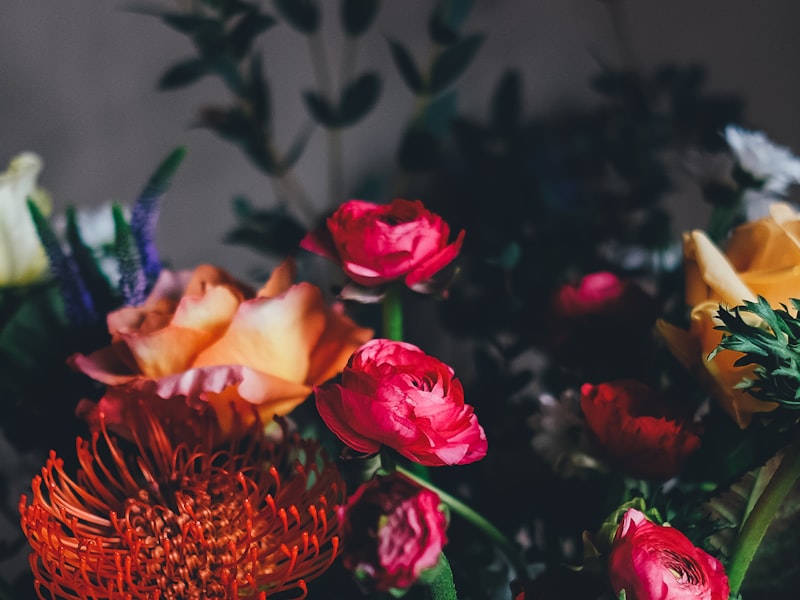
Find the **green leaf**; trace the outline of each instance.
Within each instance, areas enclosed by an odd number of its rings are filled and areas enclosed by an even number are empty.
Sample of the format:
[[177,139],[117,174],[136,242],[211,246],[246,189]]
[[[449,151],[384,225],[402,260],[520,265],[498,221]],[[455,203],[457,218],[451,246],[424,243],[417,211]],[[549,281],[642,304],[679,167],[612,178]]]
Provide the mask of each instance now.
[[162,21],[173,29],[189,36],[200,44],[205,44],[221,40],[223,35],[223,27],[220,21],[216,19],[197,15],[181,14],[166,14],[162,16]]
[[66,227],[65,236],[71,252],[72,257],[91,297],[97,311],[102,314],[106,314],[117,307],[119,303],[108,280],[99,267],[92,251],[84,242],[81,236],[77,222],[77,211],[71,206],[66,209]]
[[303,95],[304,102],[309,112],[314,119],[321,124],[330,128],[334,128],[338,126],[338,115],[336,110],[322,94],[314,91],[305,91]]
[[263,75],[262,61],[260,55],[255,55],[250,63],[248,89],[249,89],[249,96],[254,119],[262,128],[268,129],[271,122],[271,101],[267,82]]
[[160,78],[157,85],[160,90],[175,90],[193,84],[201,78],[213,72],[213,65],[204,59],[200,58],[189,58],[175,64],[170,67]]
[[429,131],[441,139],[449,132],[451,124],[457,113],[457,94],[454,90],[440,95],[429,103],[419,122]]
[[441,91],[455,81],[468,67],[485,39],[484,34],[473,34],[446,48],[436,59],[432,67],[429,88],[430,93],[435,94]]
[[[762,296],[755,302],[745,301],[743,305],[730,310],[720,308],[717,315],[723,324],[717,328],[724,332],[720,344],[709,356],[709,360],[722,351],[735,351],[744,354],[735,361],[736,366],[754,365],[754,378],[743,379],[737,387],[746,390],[759,400],[776,402],[786,408],[800,410],[800,398],[797,392],[800,387],[800,323],[797,312],[791,316],[785,306],[774,310]],[[755,315],[746,318],[742,315]],[[796,306],[794,299],[791,303]]]
[[450,27],[447,23],[445,17],[440,10],[435,9],[431,14],[428,23],[428,32],[430,37],[435,43],[448,46],[458,41],[459,37],[458,31]]
[[431,573],[422,578],[428,587],[428,595],[431,600],[458,600],[452,571],[449,563],[443,551],[436,566],[432,567]]
[[398,153],[398,163],[405,170],[411,172],[422,172],[432,169],[438,162],[440,154],[440,142],[434,134],[425,129],[412,126],[405,133],[401,141]]
[[519,129],[522,115],[522,85],[519,71],[513,70],[508,70],[504,74],[497,86],[492,97],[491,106],[491,119],[492,127],[497,131],[507,135]]
[[442,21],[446,26],[453,30],[458,30],[465,20],[471,11],[474,4],[474,0],[440,0],[434,10],[439,14]]
[[242,59],[249,52],[256,37],[272,27],[277,23],[276,19],[270,15],[263,14],[256,12],[249,12],[240,19],[226,37],[226,43],[228,50],[233,57],[237,59]]
[[275,4],[282,17],[296,30],[307,35],[312,35],[318,30],[321,17],[319,7],[315,0],[275,0]]
[[338,121],[339,127],[346,127],[354,124],[366,116],[376,104],[380,95],[381,83],[379,76],[374,71],[362,75],[352,82],[343,90],[339,108]]
[[419,95],[425,91],[425,86],[423,78],[415,63],[414,59],[406,48],[398,42],[389,39],[390,50],[393,60],[404,82],[414,94]]
[[314,129],[314,123],[308,123],[297,135],[294,141],[285,154],[281,163],[281,167],[284,171],[293,167],[302,154]]
[[380,4],[380,0],[342,0],[340,15],[343,29],[348,36],[353,37],[358,37],[367,31],[374,21],[379,9]]

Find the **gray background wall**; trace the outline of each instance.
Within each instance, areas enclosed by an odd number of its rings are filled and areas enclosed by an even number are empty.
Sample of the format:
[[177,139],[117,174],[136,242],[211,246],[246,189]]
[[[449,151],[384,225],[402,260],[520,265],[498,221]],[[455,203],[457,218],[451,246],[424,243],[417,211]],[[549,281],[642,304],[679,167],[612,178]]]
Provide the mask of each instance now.
[[[188,42],[153,18],[126,12],[127,3],[105,0],[4,0],[0,29],[0,159],[3,164],[22,149],[41,153],[46,165],[41,181],[53,194],[58,209],[69,203],[93,205],[109,199],[131,201],[158,160],[173,146],[186,142],[191,150],[164,207],[159,236],[162,254],[180,268],[211,260],[242,274],[260,259],[248,251],[223,245],[220,238],[233,224],[229,198],[243,192],[266,207],[274,201],[269,184],[236,149],[205,131],[188,129],[193,112],[202,102],[226,101],[224,90],[213,80],[177,93],[156,92],[156,78],[171,63],[192,53]],[[800,76],[800,37],[797,32],[800,4],[795,0],[630,0],[627,5],[632,41],[644,68],[665,61],[702,63],[709,69],[709,90],[738,93],[746,98],[748,124],[767,132],[773,139],[800,152]],[[490,90],[505,67],[518,67],[524,75],[528,114],[545,114],[556,105],[592,103],[586,82],[597,69],[596,57],[617,62],[617,52],[607,12],[600,0],[478,0],[465,30],[485,30],[489,37],[474,64],[460,82],[462,105],[469,114],[483,114]],[[359,66],[379,68],[385,75],[382,106],[345,138],[346,180],[351,183],[369,169],[390,161],[400,127],[411,111],[412,99],[392,69],[384,36],[399,38],[424,53],[424,24],[431,2],[416,0],[385,0],[375,30],[360,47]],[[284,25],[266,34],[262,45],[276,103],[278,136],[287,141],[307,119],[298,92],[314,86],[305,42]],[[325,187],[324,134],[319,129],[296,173],[313,196],[321,202]],[[339,50],[332,35],[327,39],[330,58],[336,61]],[[328,2],[329,13],[338,3]]]

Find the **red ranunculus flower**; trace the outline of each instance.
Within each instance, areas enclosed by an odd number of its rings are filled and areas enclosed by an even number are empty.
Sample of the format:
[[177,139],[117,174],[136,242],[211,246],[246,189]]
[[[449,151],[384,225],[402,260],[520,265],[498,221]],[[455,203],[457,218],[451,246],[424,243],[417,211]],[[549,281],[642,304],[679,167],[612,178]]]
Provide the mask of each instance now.
[[407,458],[424,465],[433,466],[471,463],[484,457],[488,448],[484,431],[478,422],[472,406],[464,403],[462,386],[450,367],[408,343],[378,339],[367,343],[353,354],[343,372],[341,384],[329,384],[315,388],[316,402],[319,413],[330,429],[347,445],[359,452],[376,453],[382,445],[391,447]]
[[641,382],[630,380],[620,380],[596,385],[585,383],[581,389],[581,405],[588,429],[604,454],[625,472],[636,477],[661,480],[670,478],[678,473],[685,459],[699,447],[700,440],[691,423],[678,415],[661,394]]
[[351,200],[342,204],[326,222],[326,227],[308,234],[301,242],[302,248],[326,257],[338,263],[350,279],[363,286],[376,286],[403,278],[410,288],[425,291],[425,284],[438,272],[452,261],[460,251],[464,236],[463,229],[453,243],[449,243],[450,228],[442,218],[426,209],[419,200],[394,199],[389,205],[380,205],[358,200]]
[[343,562],[345,567],[354,573],[358,581],[367,588],[384,591],[407,588],[413,584],[425,570],[437,566],[446,538],[447,515],[440,509],[441,503],[437,494],[418,485],[402,475],[395,473],[384,477],[379,476],[359,487],[344,506],[339,507],[339,516],[344,542]]
[[615,594],[625,589],[627,600],[727,600],[729,596],[729,583],[722,564],[703,550],[694,546],[688,538],[678,530],[668,526],[660,526],[648,520],[642,512],[630,508],[625,514],[618,528],[610,551],[608,564],[610,581]]

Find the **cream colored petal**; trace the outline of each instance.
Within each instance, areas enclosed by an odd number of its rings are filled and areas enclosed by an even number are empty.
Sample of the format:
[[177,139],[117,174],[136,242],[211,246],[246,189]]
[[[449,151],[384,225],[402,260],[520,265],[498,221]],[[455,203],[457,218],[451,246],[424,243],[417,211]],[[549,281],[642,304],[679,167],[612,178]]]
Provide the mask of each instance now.
[[304,283],[293,286],[289,291],[275,298],[258,298],[242,303],[225,335],[199,355],[192,366],[197,367],[230,364],[244,365],[256,370],[278,376],[288,381],[299,383],[305,382],[309,367],[309,358],[326,326],[325,305],[320,290],[314,286]]
[[120,334],[119,338],[126,344],[133,356],[142,375],[149,378],[158,378],[177,373],[190,368],[195,357],[206,347],[211,344],[214,338],[211,333],[199,330],[170,326],[164,329],[145,335],[133,334]]
[[42,167],[41,159],[37,155],[25,152],[14,159],[5,173],[0,174],[0,286],[26,285],[42,277],[47,270],[48,262],[35,228],[27,204],[27,198],[32,197],[46,215],[49,211],[49,200],[36,191],[36,179]]
[[743,300],[755,301],[756,297],[750,289],[745,285],[728,260],[710,239],[701,230],[694,230],[691,235],[693,254],[701,276],[713,293],[717,295],[722,303],[732,306],[740,305]]
[[268,280],[261,289],[257,293],[257,297],[271,298],[279,295],[287,291],[295,281],[297,273],[296,265],[294,259],[289,257],[273,270]]
[[667,322],[659,318],[656,323],[656,331],[666,343],[668,349],[682,365],[686,370],[691,370],[699,364],[700,360],[700,346],[698,342],[690,333]]

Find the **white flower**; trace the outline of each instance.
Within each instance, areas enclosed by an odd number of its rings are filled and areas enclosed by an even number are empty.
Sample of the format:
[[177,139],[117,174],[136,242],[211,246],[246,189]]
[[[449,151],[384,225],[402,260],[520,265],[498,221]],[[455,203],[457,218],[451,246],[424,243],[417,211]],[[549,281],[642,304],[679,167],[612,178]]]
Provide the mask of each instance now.
[[548,394],[541,395],[538,399],[540,411],[529,418],[528,424],[535,431],[531,442],[533,447],[551,466],[555,473],[563,477],[572,477],[588,470],[603,470],[603,465],[589,453],[590,447],[580,406],[580,399],[576,390],[567,390],[558,398]]
[[5,173],[0,174],[0,287],[26,285],[36,281],[46,273],[48,266],[47,258],[43,249],[27,205],[27,197],[31,198],[45,215],[49,214],[51,206],[49,196],[44,192],[36,188],[36,179],[42,168],[42,160],[34,153],[22,153],[13,160]]
[[791,183],[800,183],[800,159],[794,156],[789,149],[772,143],[763,133],[749,131],[729,124],[725,130],[725,138],[736,157],[742,169],[746,171],[759,180],[763,181],[763,190],[780,194],[784,194]]

